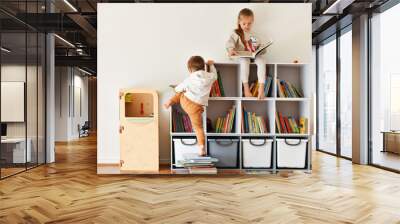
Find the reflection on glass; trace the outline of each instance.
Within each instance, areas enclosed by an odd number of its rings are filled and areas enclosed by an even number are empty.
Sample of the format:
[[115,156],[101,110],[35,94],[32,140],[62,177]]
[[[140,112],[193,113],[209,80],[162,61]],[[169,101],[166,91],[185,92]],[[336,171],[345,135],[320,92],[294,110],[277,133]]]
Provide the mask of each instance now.
[[26,162],[31,160],[31,151],[25,149],[30,146],[26,144],[26,124],[24,115],[25,105],[26,73],[26,54],[25,33],[2,33],[1,38],[1,43],[2,47],[6,47],[9,51],[2,51],[1,64],[1,122],[4,130],[3,130],[1,142],[1,171],[2,177],[8,176],[25,170]]
[[318,48],[319,61],[318,82],[318,109],[319,107],[318,116],[318,149],[332,153],[336,153],[336,41],[334,38],[333,40],[323,45]]
[[37,79],[38,85],[37,87],[38,91],[38,135],[37,137],[38,141],[37,146],[38,144],[38,164],[42,164],[45,163],[45,106],[45,61],[46,57],[45,50],[45,35],[39,32],[38,38],[39,36],[38,45],[38,75]]
[[27,83],[26,81],[27,89],[27,109],[26,107],[27,115],[27,136],[28,150],[30,150],[30,159],[27,164],[28,169],[37,165],[37,152],[38,148],[37,139],[37,92],[38,66],[37,68],[38,59],[38,51],[37,47],[38,43],[38,37],[36,32],[28,32],[27,35]]
[[380,14],[375,15],[372,19],[372,63],[373,67],[371,84],[372,92],[371,100],[372,142],[372,163],[400,171],[400,133],[395,131],[400,130],[400,102],[399,98],[400,94],[400,65],[399,61],[400,43],[400,34],[398,31],[398,21],[400,21],[400,5],[397,5],[392,8]]
[[343,34],[340,38],[340,70],[341,68],[340,77],[340,103],[341,137],[341,145],[340,149],[341,151],[341,155],[350,158],[352,157],[352,34],[351,30]]

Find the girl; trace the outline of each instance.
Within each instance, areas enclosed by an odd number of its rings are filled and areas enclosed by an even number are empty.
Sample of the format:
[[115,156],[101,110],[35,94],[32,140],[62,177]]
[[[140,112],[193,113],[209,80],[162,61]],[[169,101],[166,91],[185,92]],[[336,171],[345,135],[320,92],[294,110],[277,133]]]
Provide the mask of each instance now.
[[[251,31],[252,26],[254,22],[254,15],[252,11],[248,8],[244,8],[239,12],[238,19],[238,26],[231,35],[229,39],[226,44],[226,48],[229,56],[233,56],[237,55],[237,51],[242,51],[246,50],[257,49],[260,45],[260,41]],[[264,96],[264,88],[266,76],[266,64],[265,60],[259,55],[255,57],[255,62],[257,66],[257,73],[259,86],[258,93],[258,98],[263,100]],[[241,80],[243,84],[245,97],[252,97],[249,86],[248,82],[249,76],[250,58],[239,58],[240,66],[240,70]]]

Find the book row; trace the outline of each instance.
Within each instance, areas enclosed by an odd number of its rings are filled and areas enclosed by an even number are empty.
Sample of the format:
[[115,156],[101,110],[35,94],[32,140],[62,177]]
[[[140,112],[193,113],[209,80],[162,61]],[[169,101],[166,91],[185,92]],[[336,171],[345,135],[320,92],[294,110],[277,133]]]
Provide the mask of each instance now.
[[[297,119],[291,116],[283,116],[281,112],[276,112],[275,122],[276,126],[276,133],[283,133],[306,134],[308,133],[308,118],[304,117]],[[267,116],[263,117],[258,115],[254,112],[247,111],[243,106],[242,110],[241,127],[241,133],[270,133],[268,120]],[[225,116],[221,116],[216,118],[214,124],[208,117],[207,122],[207,128],[208,132],[213,133],[235,133],[235,125],[236,109],[234,105],[226,114]],[[173,109],[172,118],[172,132],[184,132],[189,133],[194,131],[191,124],[190,119],[187,114]]]
[[[304,96],[301,90],[291,83],[287,81],[279,79],[277,79],[277,88],[276,92],[278,97],[287,98],[299,98]],[[218,78],[213,84],[212,88],[210,92],[210,97],[226,97],[224,89],[223,82],[221,75],[218,72]],[[266,79],[264,86],[264,91],[265,97],[272,97],[272,87],[273,79],[271,76],[267,76]],[[254,81],[256,82],[251,82],[249,87],[253,97],[257,97],[258,95],[258,90],[260,85],[258,81]]]

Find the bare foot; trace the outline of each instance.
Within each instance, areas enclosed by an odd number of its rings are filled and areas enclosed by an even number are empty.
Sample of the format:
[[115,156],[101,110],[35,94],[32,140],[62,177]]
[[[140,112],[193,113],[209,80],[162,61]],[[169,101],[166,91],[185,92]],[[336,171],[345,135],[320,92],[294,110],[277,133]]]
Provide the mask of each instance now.
[[244,96],[247,97],[253,97],[252,93],[249,91],[244,91]]
[[205,148],[204,145],[200,145],[199,148],[200,152],[199,153],[200,156],[205,156],[206,154]]
[[264,85],[265,84],[261,84],[258,89],[258,99],[264,99],[265,98]]

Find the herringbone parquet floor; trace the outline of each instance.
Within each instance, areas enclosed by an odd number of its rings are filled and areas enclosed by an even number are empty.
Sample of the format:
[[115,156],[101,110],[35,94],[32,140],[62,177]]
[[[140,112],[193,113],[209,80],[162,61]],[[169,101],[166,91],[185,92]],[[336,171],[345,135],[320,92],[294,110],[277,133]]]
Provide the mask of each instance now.
[[96,139],[92,137],[80,141],[57,145],[57,162],[51,165],[43,166],[19,175],[0,181],[0,223],[146,223],[214,223],[218,224],[233,223],[366,223],[377,224],[400,223],[400,175],[366,166],[353,165],[348,161],[320,153],[314,153],[313,174],[297,172],[289,175],[253,175],[204,177],[200,176],[96,176]]

